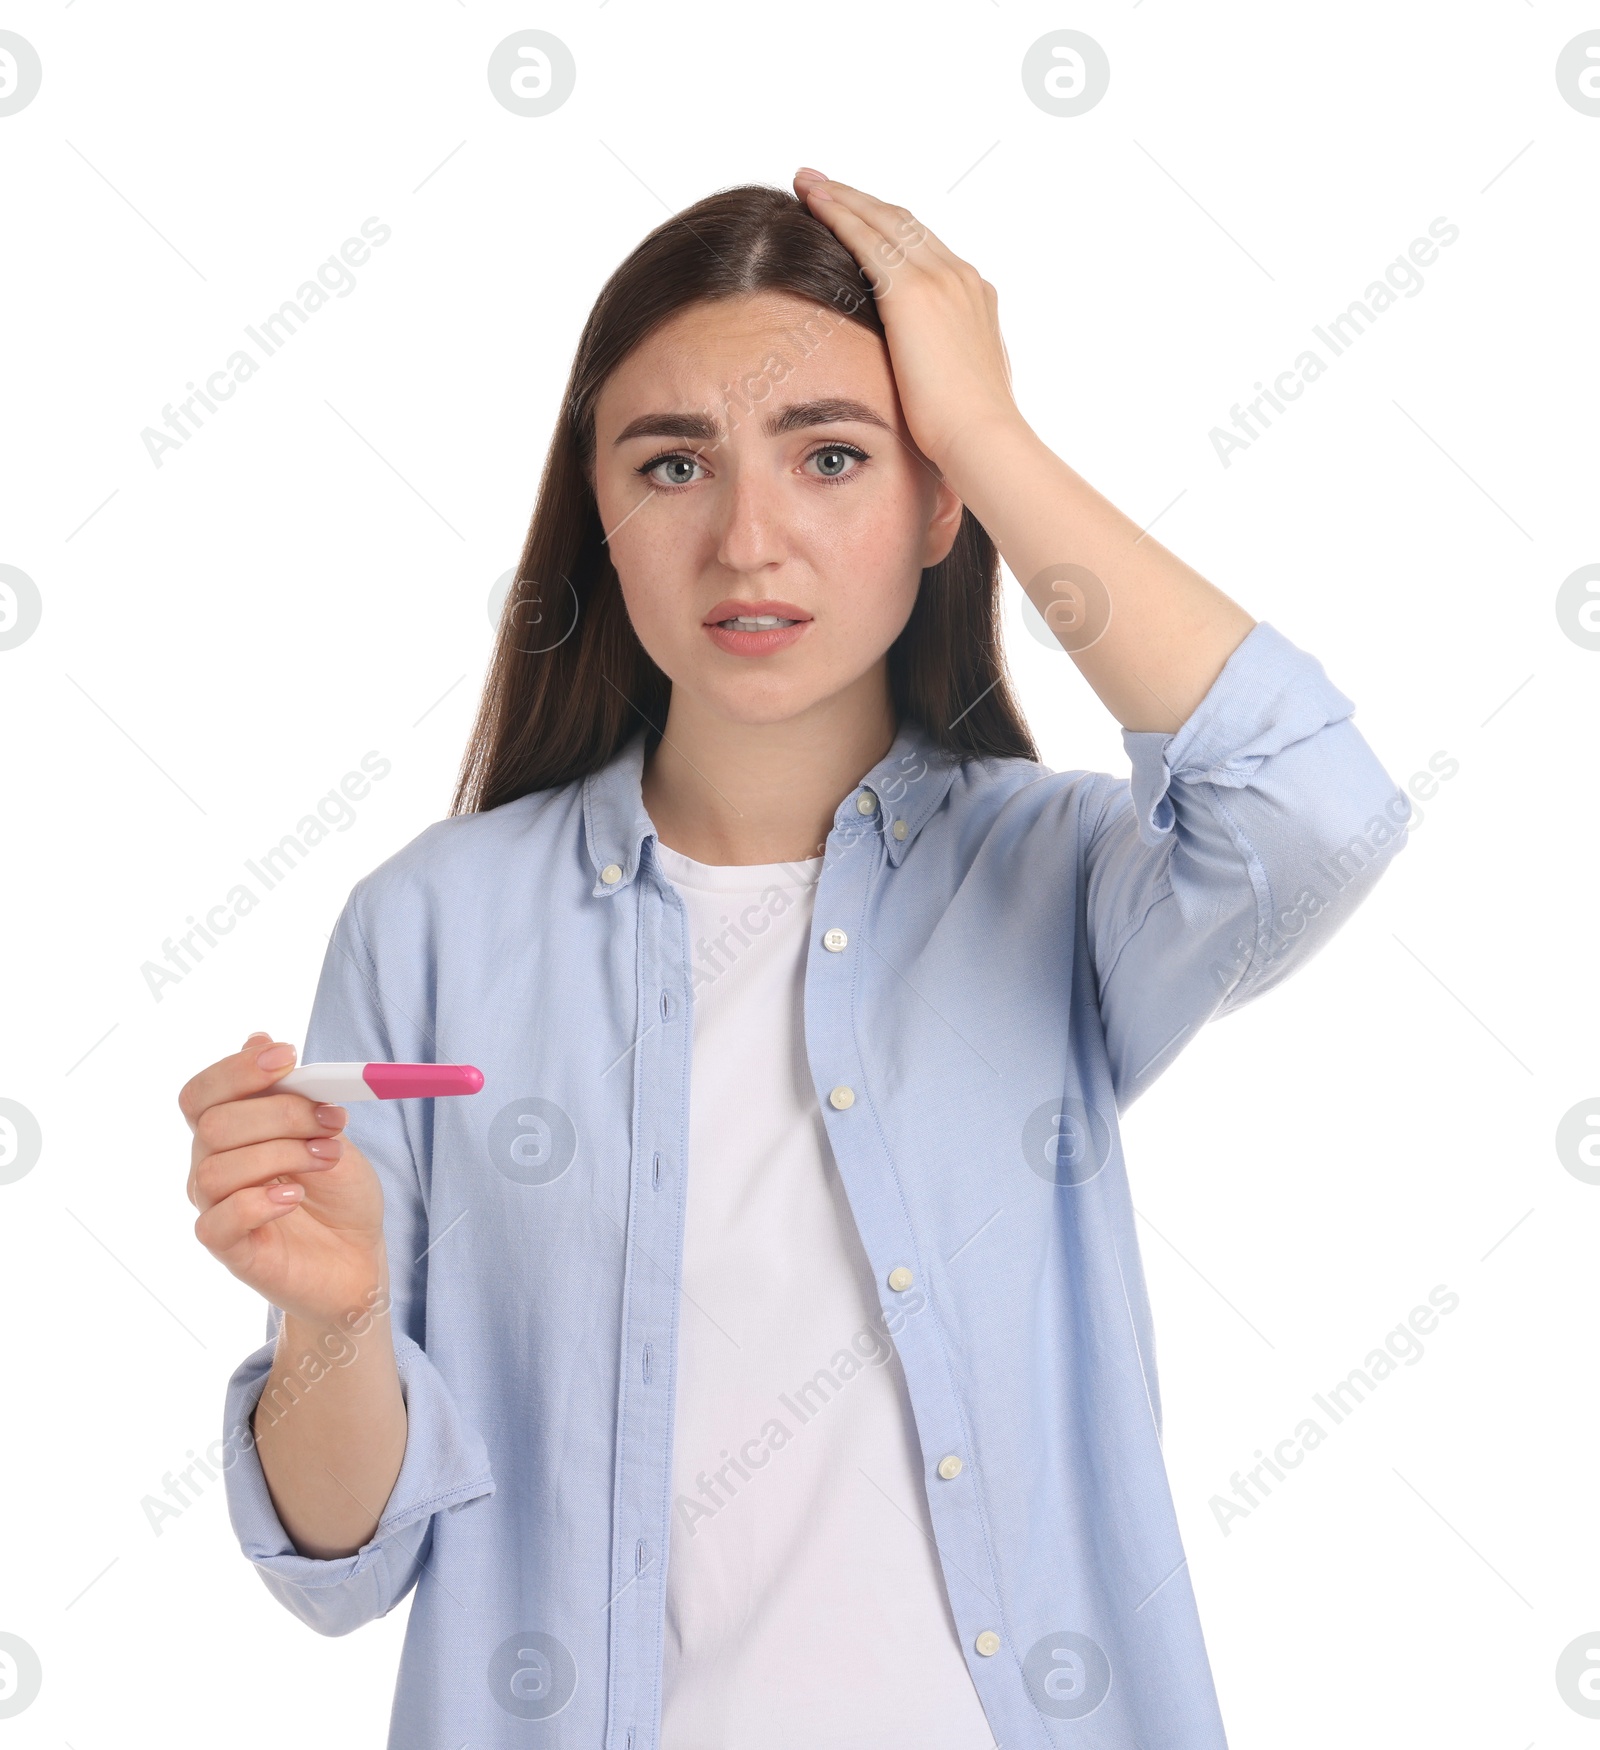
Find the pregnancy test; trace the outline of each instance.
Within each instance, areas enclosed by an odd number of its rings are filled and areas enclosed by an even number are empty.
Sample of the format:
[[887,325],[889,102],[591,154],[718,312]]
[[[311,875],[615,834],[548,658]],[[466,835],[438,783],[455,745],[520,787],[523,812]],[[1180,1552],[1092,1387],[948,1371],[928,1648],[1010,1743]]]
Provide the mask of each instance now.
[[311,1063],[298,1066],[277,1080],[268,1091],[286,1090],[323,1102],[351,1102],[476,1094],[485,1084],[482,1072],[471,1065],[380,1063]]

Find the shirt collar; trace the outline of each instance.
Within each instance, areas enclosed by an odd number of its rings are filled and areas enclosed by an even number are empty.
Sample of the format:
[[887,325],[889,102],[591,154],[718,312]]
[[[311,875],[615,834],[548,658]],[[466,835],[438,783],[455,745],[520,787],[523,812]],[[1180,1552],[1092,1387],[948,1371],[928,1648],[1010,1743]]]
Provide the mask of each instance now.
[[[915,721],[904,717],[891,747],[840,802],[833,818],[834,829],[851,845],[866,831],[880,835],[891,867],[898,867],[928,818],[942,802],[960,762]],[[606,765],[581,780],[587,849],[596,873],[592,896],[607,896],[630,885],[638,871],[644,840],[655,837],[655,828],[641,800],[646,730],[641,726]]]

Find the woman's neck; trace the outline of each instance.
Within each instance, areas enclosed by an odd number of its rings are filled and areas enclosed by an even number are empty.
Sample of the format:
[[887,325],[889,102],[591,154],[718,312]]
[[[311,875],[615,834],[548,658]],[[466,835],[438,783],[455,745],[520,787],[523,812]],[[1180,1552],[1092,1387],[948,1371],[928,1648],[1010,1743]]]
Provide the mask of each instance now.
[[766,724],[733,723],[674,693],[662,738],[646,759],[642,784],[643,802],[662,843],[685,856],[712,865],[747,865],[801,860],[822,854],[839,803],[893,744],[898,722],[886,685],[855,699],[839,695],[793,718]]

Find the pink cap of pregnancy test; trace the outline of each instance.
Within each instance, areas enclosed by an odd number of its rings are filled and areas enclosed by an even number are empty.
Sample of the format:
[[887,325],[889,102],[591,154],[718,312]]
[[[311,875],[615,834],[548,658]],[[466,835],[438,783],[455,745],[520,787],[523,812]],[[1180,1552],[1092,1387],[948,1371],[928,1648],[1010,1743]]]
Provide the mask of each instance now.
[[369,1063],[362,1068],[362,1077],[378,1099],[389,1099],[474,1094],[484,1086],[484,1078],[481,1070],[469,1065]]

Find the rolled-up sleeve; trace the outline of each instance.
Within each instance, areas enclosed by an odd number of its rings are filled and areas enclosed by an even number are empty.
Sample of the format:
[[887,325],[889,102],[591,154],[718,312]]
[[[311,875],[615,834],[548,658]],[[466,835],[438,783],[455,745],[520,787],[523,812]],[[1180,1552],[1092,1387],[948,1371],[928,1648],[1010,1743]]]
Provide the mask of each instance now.
[[[381,1181],[390,1279],[391,1330],[407,1417],[407,1442],[400,1470],[372,1538],[353,1554],[326,1560],[298,1554],[274,1508],[251,1432],[251,1414],[265,1391],[270,1405],[288,1407],[307,1391],[325,1390],[338,1369],[338,1357],[315,1358],[308,1365],[291,1356],[273,1368],[282,1309],[268,1306],[266,1342],[243,1360],[228,1381],[225,1397],[225,1485],[230,1519],[242,1550],[273,1594],[297,1616],[324,1635],[344,1635],[392,1609],[414,1585],[426,1557],[436,1514],[459,1509],[495,1489],[484,1440],[461,1416],[447,1381],[425,1352],[426,1204],[417,1162],[425,1137],[412,1132],[419,1100],[351,1102],[346,1133],[370,1160]],[[363,882],[351,894],[329,941],[299,1061],[426,1061],[433,1056],[400,1013],[385,1004],[358,911]]]
[[1351,721],[1354,703],[1329,681],[1320,663],[1263,621],[1239,645],[1188,720],[1174,733],[1123,731],[1132,769],[1129,780],[1105,780],[1105,797],[1085,849],[1086,911],[1098,994],[1119,1108],[1124,1108],[1153,1082],[1206,1020],[1235,1009],[1275,984],[1320,949],[1366,895],[1405,839],[1410,804]]

